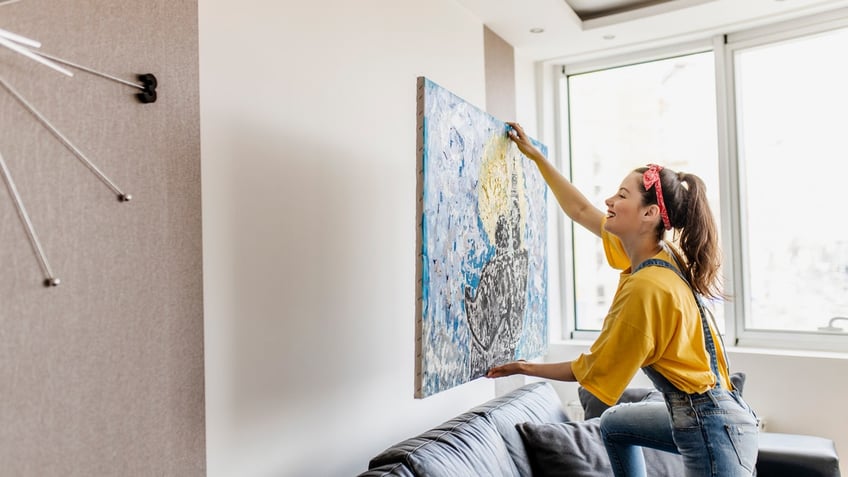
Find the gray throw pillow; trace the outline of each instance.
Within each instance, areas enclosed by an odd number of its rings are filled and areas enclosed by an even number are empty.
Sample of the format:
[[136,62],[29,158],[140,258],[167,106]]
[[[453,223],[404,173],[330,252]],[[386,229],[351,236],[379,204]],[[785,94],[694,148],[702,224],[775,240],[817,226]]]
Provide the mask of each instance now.
[[[599,428],[599,418],[578,422],[552,423],[522,423],[516,425],[527,452],[534,477],[611,477],[613,474]],[[683,460],[679,455],[643,448],[648,475],[654,477],[678,477],[683,475]]]

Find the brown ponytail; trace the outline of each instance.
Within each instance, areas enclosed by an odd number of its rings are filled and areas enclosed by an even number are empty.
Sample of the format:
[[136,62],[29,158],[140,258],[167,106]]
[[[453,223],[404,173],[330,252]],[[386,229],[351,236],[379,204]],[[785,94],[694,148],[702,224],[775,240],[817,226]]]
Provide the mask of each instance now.
[[[696,292],[710,298],[723,297],[718,274],[721,263],[721,253],[719,248],[717,229],[706,195],[706,184],[695,174],[677,173],[668,169],[661,169],[660,174],[663,197],[670,223],[675,232],[675,238],[680,250],[670,247],[683,269],[682,271]],[[642,187],[643,203],[647,205],[657,204],[656,187],[646,190]],[[664,224],[660,221],[657,226],[656,233],[658,241],[663,240],[665,233]],[[640,168],[635,171],[642,175],[648,168]]]

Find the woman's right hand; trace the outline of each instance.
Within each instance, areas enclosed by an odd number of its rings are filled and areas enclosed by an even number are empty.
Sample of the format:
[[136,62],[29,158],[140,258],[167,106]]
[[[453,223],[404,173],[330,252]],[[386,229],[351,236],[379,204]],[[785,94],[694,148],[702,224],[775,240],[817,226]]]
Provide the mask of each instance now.
[[525,361],[521,360],[494,367],[488,370],[486,377],[489,378],[496,378],[509,376],[517,374],[524,374],[524,368]]

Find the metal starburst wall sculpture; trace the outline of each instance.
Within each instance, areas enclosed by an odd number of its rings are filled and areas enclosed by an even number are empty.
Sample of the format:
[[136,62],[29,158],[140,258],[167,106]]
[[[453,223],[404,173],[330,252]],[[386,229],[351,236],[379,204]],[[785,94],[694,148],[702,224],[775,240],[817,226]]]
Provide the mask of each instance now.
[[[142,103],[151,103],[156,101],[157,97],[156,91],[157,83],[156,77],[150,73],[138,75],[137,82],[128,81],[48,54],[40,50],[41,44],[37,41],[0,28],[0,45],[69,77],[74,75],[71,69],[81,71],[140,90],[135,96]],[[121,202],[128,202],[133,197],[121,189],[106,175],[75,145],[23,96],[0,74],[0,86],[9,94],[61,143],[106,186],[114,193]],[[58,286],[61,282],[50,267],[46,254],[40,242],[32,221],[19,194],[11,173],[1,153],[0,155],[0,175],[8,190],[43,273],[45,286]],[[1,7],[21,0],[0,1]]]

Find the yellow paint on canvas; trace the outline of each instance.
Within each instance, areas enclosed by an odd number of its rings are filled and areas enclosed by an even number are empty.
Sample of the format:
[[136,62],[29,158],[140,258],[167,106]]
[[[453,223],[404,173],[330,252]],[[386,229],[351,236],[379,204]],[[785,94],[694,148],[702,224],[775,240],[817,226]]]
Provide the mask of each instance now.
[[[493,135],[487,142],[484,148],[479,175],[478,196],[478,209],[481,222],[491,244],[494,240],[499,215],[509,216],[510,202],[515,187],[518,199],[520,220],[520,230],[525,230],[527,205],[524,187],[524,176],[522,156],[513,142],[502,133]],[[524,237],[518,237],[519,246]],[[511,180],[515,174],[517,181]]]

